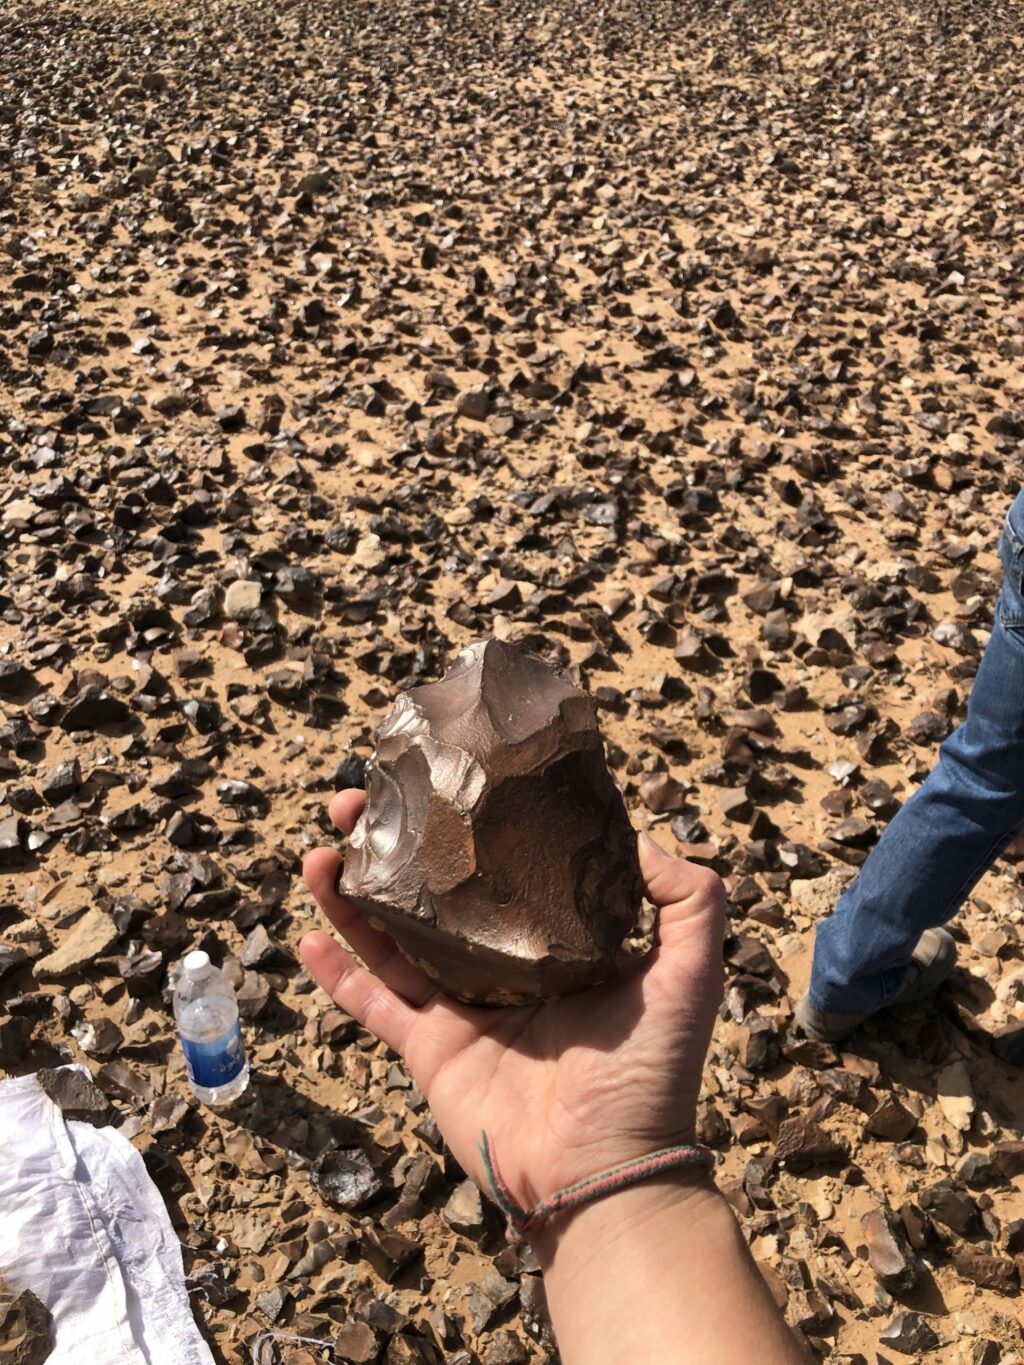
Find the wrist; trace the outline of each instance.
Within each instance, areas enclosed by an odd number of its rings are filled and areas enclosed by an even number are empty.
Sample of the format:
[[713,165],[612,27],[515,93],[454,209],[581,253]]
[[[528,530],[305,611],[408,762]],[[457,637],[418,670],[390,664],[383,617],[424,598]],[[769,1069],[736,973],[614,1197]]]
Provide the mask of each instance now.
[[563,1365],[589,1365],[610,1359],[628,1359],[632,1365],[708,1365],[747,1365],[753,1360],[773,1365],[796,1365],[808,1356],[788,1329],[756,1267],[733,1211],[706,1173],[679,1171],[579,1208],[560,1228],[553,1224],[533,1240],[543,1272],[549,1307]]
[[640,1243],[650,1241],[654,1226],[668,1217],[678,1226],[694,1229],[723,1210],[732,1216],[707,1167],[695,1166],[668,1171],[641,1183],[608,1194],[578,1208],[555,1215],[528,1238],[546,1278],[570,1266],[573,1274],[586,1273],[588,1264],[597,1256],[603,1260]]

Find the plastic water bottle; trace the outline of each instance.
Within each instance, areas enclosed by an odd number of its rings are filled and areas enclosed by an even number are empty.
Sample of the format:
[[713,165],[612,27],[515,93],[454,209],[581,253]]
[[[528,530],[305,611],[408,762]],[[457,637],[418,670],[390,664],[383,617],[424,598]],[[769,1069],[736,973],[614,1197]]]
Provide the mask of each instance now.
[[213,967],[206,951],[194,951],[187,955],[174,994],[174,1011],[192,1090],[203,1103],[213,1106],[231,1103],[244,1092],[248,1084],[249,1072],[240,1031],[238,1007],[232,985],[220,970]]

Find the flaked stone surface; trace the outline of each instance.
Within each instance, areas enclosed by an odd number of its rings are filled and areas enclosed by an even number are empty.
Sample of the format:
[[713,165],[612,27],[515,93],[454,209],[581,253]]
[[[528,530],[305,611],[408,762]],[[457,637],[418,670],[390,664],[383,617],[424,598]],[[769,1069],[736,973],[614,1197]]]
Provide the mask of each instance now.
[[29,1289],[15,1290],[0,1278],[0,1365],[42,1365],[50,1356],[53,1344],[53,1329],[52,1316],[44,1303]]
[[376,754],[367,771],[367,807],[350,840],[341,889],[450,995],[476,1003],[506,1004],[563,994],[594,984],[610,974],[617,949],[637,918],[642,893],[635,837],[621,797],[605,763],[594,701],[528,650],[490,638],[467,647],[441,681],[406,691],[378,730]]

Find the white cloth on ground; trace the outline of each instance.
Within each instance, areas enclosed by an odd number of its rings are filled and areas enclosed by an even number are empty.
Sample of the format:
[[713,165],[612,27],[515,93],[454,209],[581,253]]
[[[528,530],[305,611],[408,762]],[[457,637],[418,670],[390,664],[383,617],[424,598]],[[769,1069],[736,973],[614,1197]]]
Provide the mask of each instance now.
[[185,1285],[180,1246],[164,1205],[137,1150],[114,1128],[100,1128],[66,1119],[31,1075],[0,1081],[0,1274],[17,1290],[30,1289],[51,1310],[56,1344],[47,1365],[213,1365],[213,1358],[192,1317]]

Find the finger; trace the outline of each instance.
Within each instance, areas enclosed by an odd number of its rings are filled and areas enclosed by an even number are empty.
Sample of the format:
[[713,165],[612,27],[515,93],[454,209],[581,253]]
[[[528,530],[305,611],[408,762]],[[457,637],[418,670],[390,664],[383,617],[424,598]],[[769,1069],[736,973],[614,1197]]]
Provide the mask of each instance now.
[[304,936],[300,944],[300,957],[311,975],[335,1002],[398,1053],[403,1053],[411,1030],[417,1018],[415,1010],[394,991],[390,989],[379,979],[357,964],[352,957],[324,931],[314,930]]
[[440,1067],[478,1040],[484,1030],[480,1016],[497,1015],[497,1011],[476,1011],[447,1001],[440,993],[425,1011],[417,1010],[360,965],[326,931],[312,930],[303,937],[299,946],[300,957],[310,974],[335,1002],[403,1057],[419,1088],[427,1094]]
[[673,858],[645,834],[639,840],[640,863],[648,896],[659,909],[656,933],[658,945],[674,951],[681,969],[692,975],[714,980],[722,976],[722,949],[725,927],[725,890],[721,879],[711,870],[683,859]]
[[328,807],[328,812],[333,824],[346,835],[350,835],[365,805],[366,795],[362,789],[348,788],[336,794],[331,800]]
[[673,858],[646,833],[639,836],[640,865],[648,898],[662,910],[661,921],[678,921],[709,912],[724,914],[725,892],[721,878],[712,870],[684,859]]
[[421,1006],[432,998],[436,989],[427,976],[404,957],[388,935],[372,928],[349,899],[338,894],[336,887],[342,863],[339,855],[333,849],[321,848],[307,855],[303,865],[304,880],[330,921],[372,973],[391,989],[397,992],[413,1005]]

